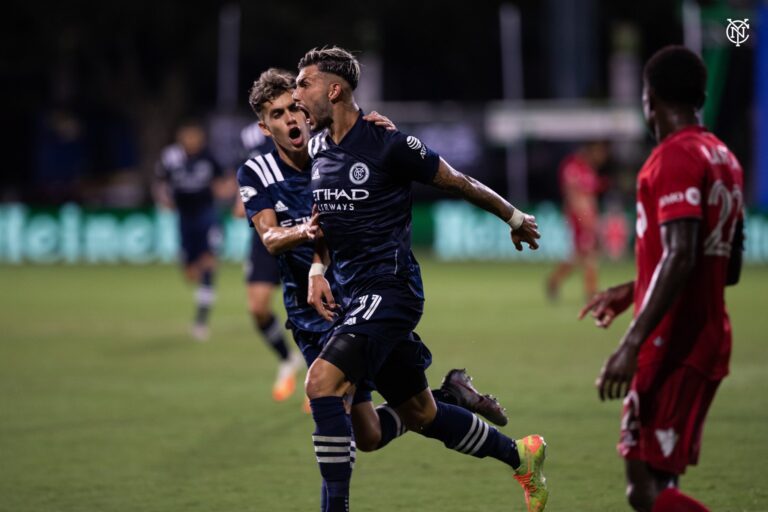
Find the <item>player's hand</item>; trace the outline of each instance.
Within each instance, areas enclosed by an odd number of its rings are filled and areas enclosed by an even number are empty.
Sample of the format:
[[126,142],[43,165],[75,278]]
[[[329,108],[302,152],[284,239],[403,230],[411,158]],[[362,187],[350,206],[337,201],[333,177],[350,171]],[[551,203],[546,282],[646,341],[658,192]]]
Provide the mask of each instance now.
[[541,236],[538,230],[538,226],[534,216],[525,214],[525,218],[519,228],[511,231],[511,238],[516,249],[519,251],[523,251],[523,242],[527,243],[530,249],[534,250],[538,249],[539,246],[536,240],[540,238]]
[[363,116],[364,121],[374,122],[375,125],[382,127],[390,131],[396,130],[396,126],[390,119],[383,115],[375,111],[371,111],[370,113]]
[[632,304],[634,289],[634,282],[624,283],[624,284],[609,288],[593,296],[581,310],[579,314],[579,320],[583,319],[586,314],[591,311],[591,315],[595,320],[595,326],[602,328],[606,328],[610,326],[616,316],[622,313]]
[[328,321],[333,321],[337,315],[336,312],[339,306],[335,302],[328,280],[322,274],[309,277],[307,302],[316,310],[321,317]]
[[637,355],[638,349],[634,345],[627,343],[621,343],[619,347],[605,362],[595,383],[600,400],[622,398],[626,395],[628,391],[637,366]]

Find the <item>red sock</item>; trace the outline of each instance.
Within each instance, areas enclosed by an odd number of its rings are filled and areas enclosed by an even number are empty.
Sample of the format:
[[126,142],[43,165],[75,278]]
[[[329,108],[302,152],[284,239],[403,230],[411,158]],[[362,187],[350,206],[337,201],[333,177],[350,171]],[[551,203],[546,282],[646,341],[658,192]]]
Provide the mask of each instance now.
[[655,501],[652,512],[710,512],[703,504],[673,488],[668,488],[659,494]]

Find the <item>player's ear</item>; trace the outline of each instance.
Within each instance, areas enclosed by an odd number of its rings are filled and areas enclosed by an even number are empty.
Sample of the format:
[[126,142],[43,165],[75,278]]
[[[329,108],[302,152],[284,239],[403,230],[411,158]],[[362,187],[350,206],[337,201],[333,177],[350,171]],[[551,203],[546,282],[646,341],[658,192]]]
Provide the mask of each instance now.
[[268,137],[272,137],[272,136],[271,132],[265,123],[261,120],[259,120],[258,125],[264,135]]
[[334,103],[340,100],[342,93],[342,87],[340,83],[336,82],[330,82],[328,90],[328,97],[330,101]]

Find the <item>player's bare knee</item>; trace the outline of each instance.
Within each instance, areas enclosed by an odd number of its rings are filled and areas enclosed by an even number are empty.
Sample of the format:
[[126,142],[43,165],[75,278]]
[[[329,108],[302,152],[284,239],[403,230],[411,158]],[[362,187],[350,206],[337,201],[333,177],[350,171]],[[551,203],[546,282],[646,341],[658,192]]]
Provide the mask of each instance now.
[[309,399],[313,399],[332,396],[342,397],[350,385],[344,381],[343,375],[337,375],[338,370],[334,371],[328,367],[330,364],[318,358],[310,367],[307,373],[305,381],[305,392]]

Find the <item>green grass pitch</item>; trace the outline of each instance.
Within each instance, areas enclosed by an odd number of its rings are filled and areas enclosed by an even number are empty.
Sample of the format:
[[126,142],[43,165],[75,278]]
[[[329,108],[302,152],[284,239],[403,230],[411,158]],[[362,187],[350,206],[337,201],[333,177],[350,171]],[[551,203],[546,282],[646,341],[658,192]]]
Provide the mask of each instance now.
[[[254,333],[246,313],[240,268],[228,265],[220,271],[217,306],[212,316],[212,340],[201,345],[186,337],[193,296],[172,266],[38,267],[0,266],[0,512],[318,511],[319,477],[309,436],[313,427],[310,417],[302,413],[300,396],[279,404],[271,402],[270,391],[276,360]],[[423,258],[427,305],[419,331],[435,354],[429,377],[434,386],[451,367],[467,367],[481,390],[496,394],[509,409],[510,424],[502,430],[514,438],[537,431],[548,439],[547,473],[551,491],[549,511],[627,511],[621,463],[615,451],[620,403],[599,403],[593,383],[603,360],[615,346],[628,319],[605,332],[576,319],[581,296],[579,277],[571,277],[560,303],[552,307],[543,298],[544,265],[482,264],[445,264]],[[721,387],[707,423],[701,463],[682,478],[682,488],[718,511],[768,511],[768,313],[768,267],[746,268],[740,285],[727,293],[735,334],[732,372]],[[380,452],[359,455],[352,482],[351,505],[355,511],[408,510],[449,512],[525,510],[521,491],[504,465],[492,459],[480,460],[448,451],[438,442],[409,433]],[[604,266],[601,284],[612,284],[632,277],[630,264]]]

